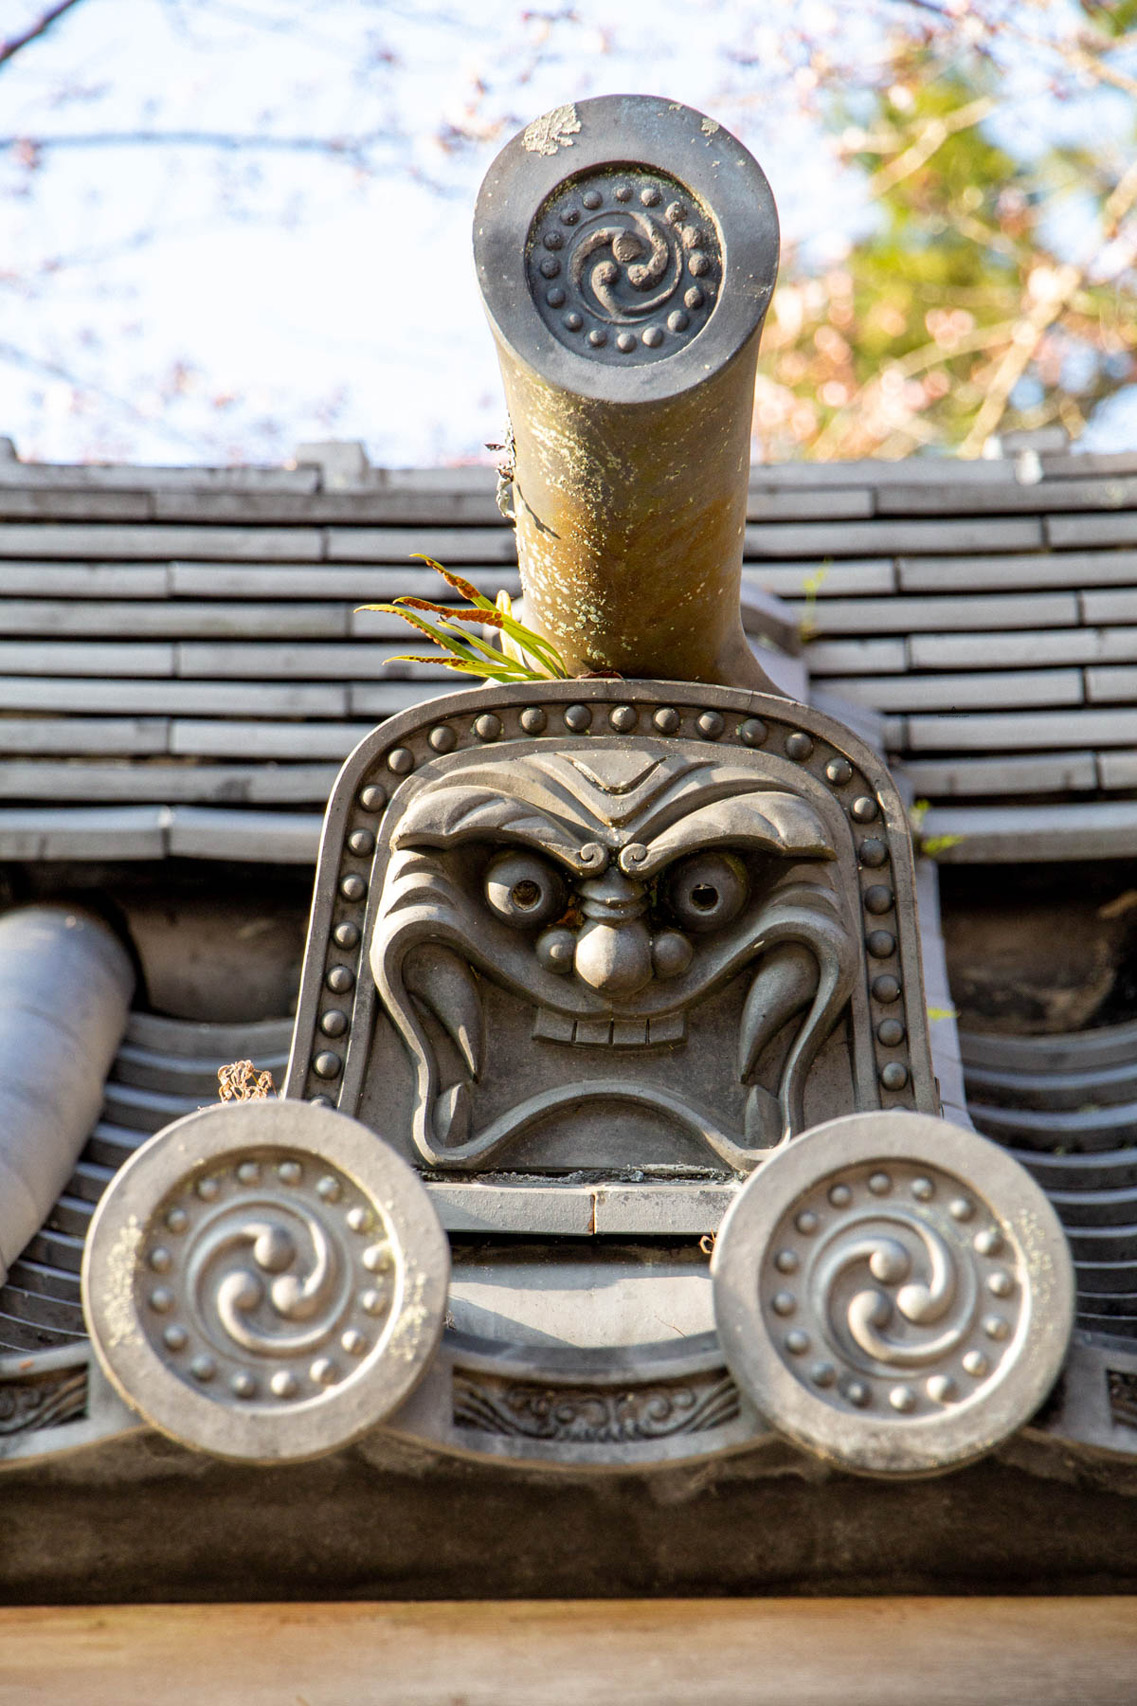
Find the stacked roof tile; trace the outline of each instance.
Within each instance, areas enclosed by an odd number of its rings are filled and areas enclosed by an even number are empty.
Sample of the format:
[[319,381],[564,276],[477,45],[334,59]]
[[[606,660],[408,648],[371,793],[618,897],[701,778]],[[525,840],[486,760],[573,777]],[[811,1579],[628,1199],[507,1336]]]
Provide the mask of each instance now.
[[[481,469],[386,472],[357,463],[346,482],[332,459],[292,469],[160,469],[26,465],[0,459],[0,858],[151,858],[169,854],[307,863],[314,855],[321,808],[339,762],[375,720],[460,683],[441,666],[390,662],[408,633],[392,618],[355,612],[357,604],[441,585],[412,555],[433,555],[489,591],[518,590],[512,533],[495,507],[493,472]],[[868,720],[916,793],[933,803],[927,833],[963,835],[945,856],[973,860],[1021,858],[1024,835],[1042,859],[1137,852],[1137,457],[1031,456],[1014,461],[800,464],[754,469],[745,549],[751,632],[785,650],[801,632],[814,703]]]

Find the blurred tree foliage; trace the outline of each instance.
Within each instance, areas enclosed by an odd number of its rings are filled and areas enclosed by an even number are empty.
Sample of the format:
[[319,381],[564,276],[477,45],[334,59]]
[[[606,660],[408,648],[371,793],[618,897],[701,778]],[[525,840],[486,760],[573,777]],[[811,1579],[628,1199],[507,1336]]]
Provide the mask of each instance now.
[[[984,124],[996,110],[999,74],[978,54],[944,62],[936,45],[901,43],[880,90],[857,108],[838,96],[829,107],[843,157],[868,173],[876,227],[853,246],[844,263],[819,276],[800,277],[792,253],[786,259],[764,339],[754,428],[765,459],[899,458],[927,446],[976,457],[993,434],[1059,423],[1076,439],[1095,403],[1137,378],[1137,296],[1132,229],[1122,230],[1137,198],[1137,165],[1111,171],[1107,150],[1052,145],[1031,157],[1013,158],[989,138]],[[1092,9],[1094,20],[1120,37],[1137,17],[1137,0]]]

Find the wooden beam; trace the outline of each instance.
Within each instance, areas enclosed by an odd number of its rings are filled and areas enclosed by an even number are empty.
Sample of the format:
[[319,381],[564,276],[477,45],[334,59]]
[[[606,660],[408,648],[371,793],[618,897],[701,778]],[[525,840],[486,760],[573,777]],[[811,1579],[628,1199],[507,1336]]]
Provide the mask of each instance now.
[[128,1699],[152,1706],[190,1706],[206,1700],[233,1706],[360,1706],[549,1706],[571,1700],[631,1706],[805,1706],[959,1706],[965,1702],[998,1702],[1000,1706],[1131,1706],[1137,1603],[1131,1598],[987,1597],[466,1603],[113,1606],[0,1609],[0,1705],[119,1706]]

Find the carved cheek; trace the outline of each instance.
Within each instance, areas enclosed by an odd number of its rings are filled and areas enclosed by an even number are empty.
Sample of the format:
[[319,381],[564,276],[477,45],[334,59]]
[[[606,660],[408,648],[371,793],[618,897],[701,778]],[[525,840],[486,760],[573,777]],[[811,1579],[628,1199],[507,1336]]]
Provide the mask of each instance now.
[[673,929],[665,929],[654,937],[652,943],[652,959],[656,977],[663,980],[684,975],[690,969],[694,952],[692,944],[686,935]]
[[572,931],[562,926],[541,933],[535,945],[536,957],[542,968],[560,975],[572,971],[577,939]]
[[652,978],[651,938],[646,925],[641,919],[631,922],[613,925],[602,922],[587,922],[578,934],[575,957],[575,971],[582,980],[600,992],[623,995],[634,993],[645,986]]

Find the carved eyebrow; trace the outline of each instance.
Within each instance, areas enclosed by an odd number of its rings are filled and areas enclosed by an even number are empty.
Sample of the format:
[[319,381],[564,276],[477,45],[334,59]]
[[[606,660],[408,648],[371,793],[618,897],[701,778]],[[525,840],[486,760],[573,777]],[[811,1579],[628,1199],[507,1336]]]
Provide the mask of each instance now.
[[575,874],[596,874],[601,846],[599,825],[572,825],[514,798],[465,784],[424,791],[412,802],[397,826],[391,842],[398,849],[418,846],[448,848],[484,839],[491,832],[497,840],[537,850],[561,863]]
[[807,801],[788,793],[768,791],[720,799],[694,810],[641,849],[626,848],[620,860],[621,868],[639,877],[649,877],[681,854],[724,846],[763,851],[785,858],[812,858],[832,860],[837,854],[820,816]]

